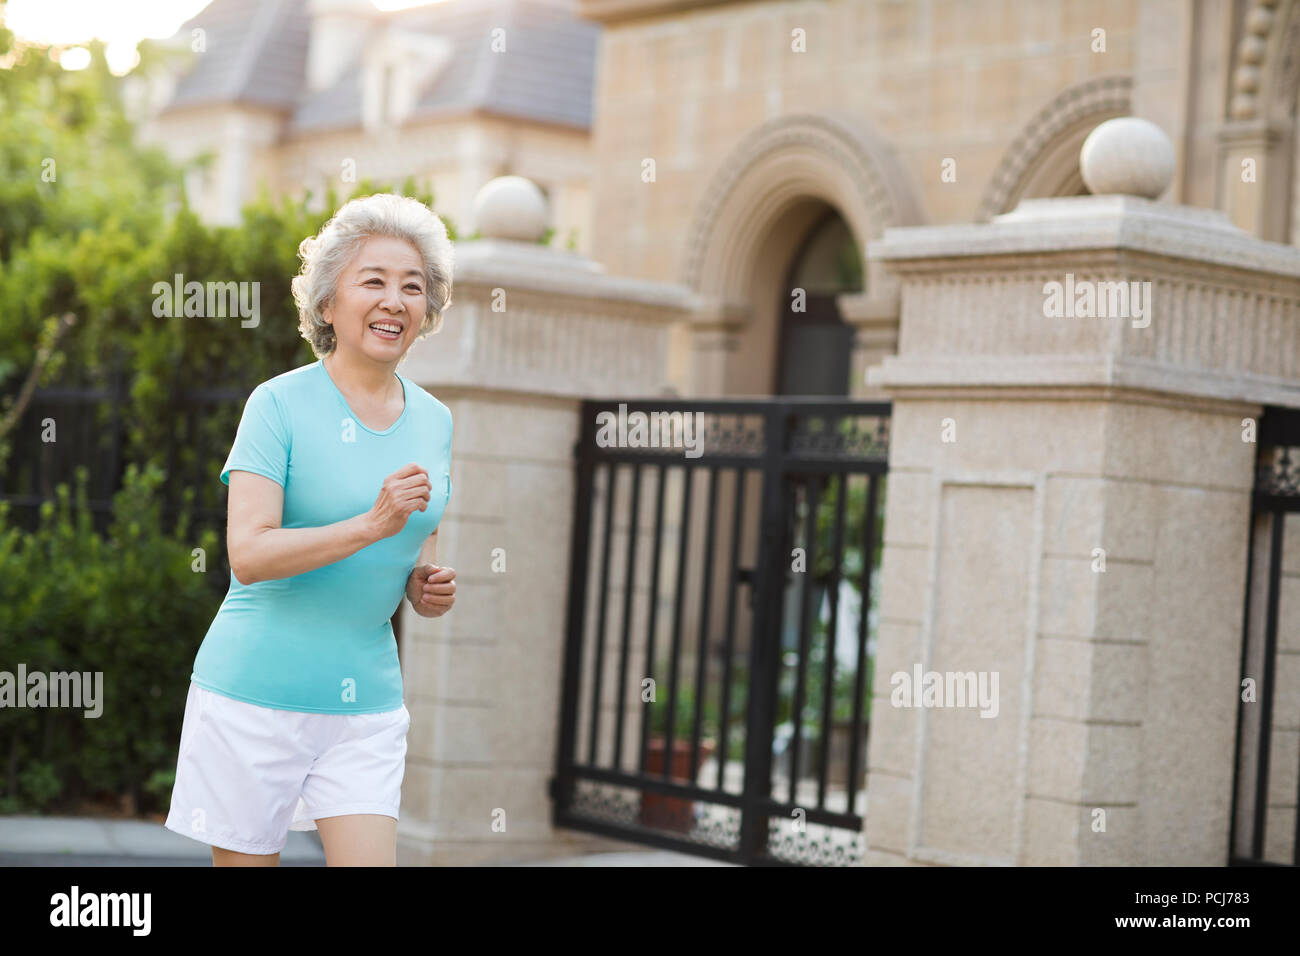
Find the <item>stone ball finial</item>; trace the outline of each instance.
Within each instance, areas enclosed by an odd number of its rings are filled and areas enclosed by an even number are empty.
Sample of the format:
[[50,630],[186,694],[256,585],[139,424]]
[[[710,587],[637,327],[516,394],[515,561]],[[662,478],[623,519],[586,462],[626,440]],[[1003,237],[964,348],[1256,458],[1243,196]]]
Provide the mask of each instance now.
[[535,242],[541,238],[547,227],[548,211],[546,198],[537,185],[523,177],[511,175],[492,179],[479,190],[474,199],[473,214],[476,228],[483,238],[493,238]]
[[1155,199],[1167,189],[1172,180],[1175,158],[1174,146],[1166,133],[1155,124],[1137,117],[1128,116],[1108,120],[1098,125],[1086,138],[1080,152],[1080,166],[1084,183],[1092,194],[1126,194]]

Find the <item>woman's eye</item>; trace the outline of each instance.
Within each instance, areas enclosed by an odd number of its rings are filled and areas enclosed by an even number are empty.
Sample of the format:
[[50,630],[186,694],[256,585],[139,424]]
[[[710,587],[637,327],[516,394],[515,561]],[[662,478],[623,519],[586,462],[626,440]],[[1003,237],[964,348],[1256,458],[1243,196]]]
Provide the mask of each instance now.
[[[419,285],[412,283],[405,286],[406,290],[415,293],[422,293],[423,291]],[[365,281],[365,285],[373,285],[377,283],[382,285],[383,281],[377,277],[373,277]]]

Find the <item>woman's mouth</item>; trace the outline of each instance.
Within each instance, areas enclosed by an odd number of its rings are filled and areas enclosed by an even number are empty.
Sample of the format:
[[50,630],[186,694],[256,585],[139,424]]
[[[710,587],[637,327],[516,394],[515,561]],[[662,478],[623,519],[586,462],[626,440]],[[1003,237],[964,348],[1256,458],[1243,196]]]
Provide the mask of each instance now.
[[395,323],[378,322],[368,325],[371,332],[380,338],[389,341],[399,340],[401,336],[402,327]]

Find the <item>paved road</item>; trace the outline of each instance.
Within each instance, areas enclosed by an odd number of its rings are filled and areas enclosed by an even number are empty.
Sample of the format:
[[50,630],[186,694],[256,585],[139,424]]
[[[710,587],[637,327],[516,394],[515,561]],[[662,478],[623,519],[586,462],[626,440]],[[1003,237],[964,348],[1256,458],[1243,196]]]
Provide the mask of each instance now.
[[[167,829],[159,822],[72,817],[0,816],[0,866],[211,866],[211,850],[207,845]],[[317,832],[291,831],[281,858],[281,865],[324,866],[325,858]]]
[[[212,866],[210,858],[158,857],[118,855],[81,854],[0,853],[0,867],[26,867],[30,866],[51,867],[207,867]],[[291,860],[282,860],[282,866],[324,866],[324,861]]]
[[[210,859],[113,855],[57,854],[26,854],[0,853],[0,868],[33,866],[48,867],[70,866],[81,867],[211,867]],[[491,865],[530,867],[626,867],[727,866],[731,864],[676,853],[648,851],[644,853],[607,853],[540,861],[498,863]],[[282,859],[282,866],[324,866],[324,860]]]
[[[139,867],[212,866],[209,846],[166,829],[161,824],[135,820],[115,820],[78,817],[34,817],[0,816],[0,867],[35,866]],[[603,853],[533,861],[522,861],[493,864],[502,866],[627,867],[700,866],[729,866],[734,864],[674,852],[648,849],[644,851]],[[282,866],[325,866],[325,859],[318,833],[311,831],[291,831],[280,858]]]

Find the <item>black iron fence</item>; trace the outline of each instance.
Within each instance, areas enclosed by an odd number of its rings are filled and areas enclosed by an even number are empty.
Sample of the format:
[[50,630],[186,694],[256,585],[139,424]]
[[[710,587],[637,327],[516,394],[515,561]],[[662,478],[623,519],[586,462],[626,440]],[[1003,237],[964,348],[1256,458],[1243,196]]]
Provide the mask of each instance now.
[[[77,468],[86,468],[86,497],[96,531],[104,533],[110,525],[114,494],[121,489],[128,464],[150,458],[163,464],[167,476],[160,490],[160,509],[165,527],[173,526],[183,510],[188,510],[191,529],[217,528],[220,554],[213,556],[220,572],[211,578],[224,594],[229,572],[224,536],[226,492],[217,474],[233,439],[244,402],[253,386],[172,389],[162,421],[147,423],[149,433],[159,436],[155,443],[131,453],[130,430],[145,425],[131,413],[130,376],[124,355],[117,355],[97,374],[68,375],[64,383],[34,390],[31,400],[9,437],[10,453],[5,467],[0,470],[0,501],[8,502],[11,524],[34,531],[42,503],[54,500],[60,483],[75,491]],[[194,495],[187,508],[184,499],[186,488]]]
[[890,405],[809,398],[750,401],[588,401],[581,407],[567,635],[556,772],[551,782],[554,824],[746,864],[854,864],[862,857],[865,764],[874,626],[873,582],[879,562]]
[[1277,701],[1295,702],[1300,691],[1296,668],[1287,665],[1300,654],[1300,604],[1282,600],[1285,593],[1295,596],[1300,585],[1300,411],[1270,407],[1260,419],[1256,476],[1252,504],[1241,664],[1241,680],[1228,865],[1300,865],[1300,821],[1296,820],[1300,794],[1297,755],[1300,750],[1300,715],[1292,705],[1278,714]]

